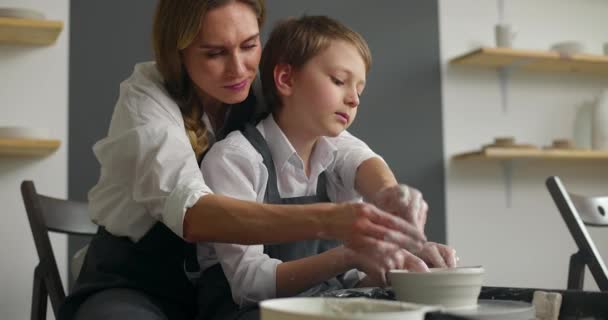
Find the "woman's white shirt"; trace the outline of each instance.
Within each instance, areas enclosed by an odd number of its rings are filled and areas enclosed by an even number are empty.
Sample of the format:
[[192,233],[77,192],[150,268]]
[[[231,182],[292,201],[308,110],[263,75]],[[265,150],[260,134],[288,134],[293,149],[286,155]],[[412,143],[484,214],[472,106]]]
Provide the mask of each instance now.
[[88,193],[90,215],[93,221],[104,227],[111,233],[117,236],[127,236],[136,242],[142,237],[159,221],[163,223],[177,235],[183,238],[183,220],[186,210],[194,205],[201,196],[212,192],[203,179],[194,152],[186,135],[183,119],[178,106],[170,97],[163,86],[161,76],[153,62],[136,64],[134,72],[128,79],[121,83],[119,98],[112,117],[108,135],[94,145],[93,150],[101,168],[99,181]]

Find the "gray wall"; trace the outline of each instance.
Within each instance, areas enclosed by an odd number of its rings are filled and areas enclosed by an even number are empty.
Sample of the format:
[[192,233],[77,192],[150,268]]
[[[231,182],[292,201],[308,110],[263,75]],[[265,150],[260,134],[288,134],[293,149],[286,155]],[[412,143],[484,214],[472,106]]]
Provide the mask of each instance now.
[[[132,71],[135,63],[152,59],[151,39],[150,32],[155,1],[145,0],[105,0],[103,1],[71,1],[70,16],[69,140],[68,175],[68,193],[70,198],[86,201],[88,191],[97,181],[99,173],[99,166],[92,152],[92,145],[106,135],[114,106],[118,96],[119,85]],[[70,257],[87,242],[87,238],[71,236],[68,243],[68,253]]]
[[324,14],[336,18],[364,36],[368,42],[373,56],[372,72],[368,75],[366,88],[361,100],[357,118],[350,131],[365,141],[377,152],[381,154],[394,171],[399,181],[420,188],[430,206],[427,233],[432,240],[442,242],[446,241],[444,176],[439,45],[439,26],[437,1],[419,0],[383,1],[323,0],[267,0],[269,14],[263,35],[267,35],[268,31],[277,20],[289,16]]
[[[351,131],[365,141],[375,150],[382,155],[396,173],[398,180],[418,187],[424,194],[431,207],[427,231],[431,240],[445,242],[445,208],[439,48],[437,1],[420,0],[384,1],[346,0],[267,0],[269,16],[263,34],[263,40],[274,23],[282,17],[305,14],[324,14],[336,18],[362,34],[367,40],[372,51],[374,61],[357,119]],[[107,0],[103,1],[71,1],[70,50],[69,173],[69,197],[75,199],[86,200],[87,191],[97,182],[99,168],[91,150],[92,145],[105,135],[117,96],[119,83],[131,73],[134,63],[151,59],[150,30],[155,1],[145,0],[134,1]],[[69,244],[70,255],[81,246],[84,240],[71,237]]]

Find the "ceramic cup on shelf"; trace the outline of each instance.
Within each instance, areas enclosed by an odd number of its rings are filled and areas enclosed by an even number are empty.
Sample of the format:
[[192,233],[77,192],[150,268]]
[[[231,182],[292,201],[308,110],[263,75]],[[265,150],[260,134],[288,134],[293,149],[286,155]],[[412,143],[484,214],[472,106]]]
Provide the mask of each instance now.
[[600,150],[604,150],[608,149],[608,90],[603,90],[599,96],[597,102],[593,108],[592,127],[592,145],[593,149]]
[[494,29],[495,33],[496,47],[503,48],[511,48],[513,45],[513,41],[517,34],[513,28],[510,24],[497,24]]

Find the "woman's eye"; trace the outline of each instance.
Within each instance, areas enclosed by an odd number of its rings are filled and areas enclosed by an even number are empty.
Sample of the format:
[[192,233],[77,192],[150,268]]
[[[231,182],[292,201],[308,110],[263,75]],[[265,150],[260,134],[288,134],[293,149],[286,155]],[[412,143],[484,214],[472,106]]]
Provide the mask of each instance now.
[[258,46],[255,43],[253,44],[244,45],[242,48],[246,50],[250,50]]
[[333,81],[334,83],[335,84],[340,86],[345,84],[344,83],[344,82],[335,77],[331,76],[332,83]]
[[219,56],[223,53],[222,51],[218,50],[214,50],[212,51],[207,51],[205,54],[207,57],[212,58]]

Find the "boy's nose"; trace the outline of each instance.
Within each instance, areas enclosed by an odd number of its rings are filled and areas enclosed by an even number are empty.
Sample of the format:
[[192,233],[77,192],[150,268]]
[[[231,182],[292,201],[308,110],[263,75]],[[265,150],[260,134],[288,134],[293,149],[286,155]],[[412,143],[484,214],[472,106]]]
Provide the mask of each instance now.
[[359,96],[357,91],[355,90],[353,90],[347,94],[346,99],[346,103],[348,106],[353,107],[353,108],[358,106],[360,101],[359,100]]

